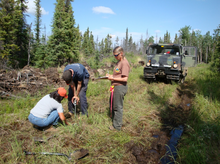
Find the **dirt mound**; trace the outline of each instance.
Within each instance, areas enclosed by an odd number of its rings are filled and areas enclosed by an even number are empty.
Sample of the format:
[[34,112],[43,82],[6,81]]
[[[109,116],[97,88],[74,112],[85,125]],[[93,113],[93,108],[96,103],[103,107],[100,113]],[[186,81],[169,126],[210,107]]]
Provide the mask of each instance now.
[[[36,91],[40,91],[47,86],[51,86],[58,87],[67,85],[64,82],[61,77],[62,71],[61,71],[54,67],[51,67],[45,70],[42,70],[38,68],[34,68],[29,66],[25,66],[23,69],[19,70],[0,70],[0,97],[2,98],[13,97],[17,97],[17,94],[20,93],[30,94],[32,96],[38,92]],[[91,76],[90,78],[95,77],[97,73],[98,74],[97,70],[93,69],[92,69],[87,65],[85,65]]]
[[1,70],[0,73],[0,96],[3,97],[14,97],[17,93],[22,92],[32,95],[46,86],[50,85],[57,86],[62,85],[63,83],[62,79],[60,79],[59,74],[57,70],[57,68],[49,68],[43,71],[40,69],[27,66],[26,65],[23,69],[19,70],[9,70],[11,71],[5,70]]

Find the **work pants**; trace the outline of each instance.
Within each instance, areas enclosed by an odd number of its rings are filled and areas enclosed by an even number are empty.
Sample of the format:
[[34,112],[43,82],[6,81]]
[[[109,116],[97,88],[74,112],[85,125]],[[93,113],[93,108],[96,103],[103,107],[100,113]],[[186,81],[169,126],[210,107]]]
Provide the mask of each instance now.
[[54,124],[52,125],[57,125],[60,118],[59,117],[57,110],[53,110],[47,118],[41,118],[37,117],[30,113],[30,116],[29,114],[28,118],[31,123],[40,127],[44,127]]
[[[122,85],[118,85],[120,86],[114,86],[113,101],[112,111],[112,115],[113,127],[118,130],[121,130],[122,124],[123,110],[123,106],[124,96],[126,95],[128,88],[126,84],[126,86]],[[111,101],[111,97],[110,95],[110,99]]]
[[[81,114],[84,115],[88,115],[88,114],[87,110],[88,106],[86,95],[86,93],[88,85],[89,78],[87,78],[83,80],[82,83],[81,89],[79,93],[80,104]],[[74,96],[73,92],[71,88],[72,87],[69,87],[68,102],[68,108],[69,112],[74,113],[74,108],[75,108],[71,101],[73,96]],[[77,88],[78,83],[76,82],[74,82],[76,86],[76,90]]]

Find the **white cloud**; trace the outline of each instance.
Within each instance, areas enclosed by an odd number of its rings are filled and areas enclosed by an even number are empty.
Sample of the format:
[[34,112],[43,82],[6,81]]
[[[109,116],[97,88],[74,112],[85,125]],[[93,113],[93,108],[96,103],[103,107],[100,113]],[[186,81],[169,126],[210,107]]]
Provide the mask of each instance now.
[[154,31],[157,33],[158,33],[162,32],[159,30]]
[[[34,0],[29,0],[27,4],[28,10],[27,8],[27,13],[30,14],[35,15],[36,10],[36,6],[35,5]],[[45,11],[45,9],[41,7],[41,13],[42,15],[46,15],[49,14],[49,11]]]
[[113,10],[107,7],[101,6],[97,6],[99,7],[93,7],[92,9],[94,13],[99,13],[112,14],[116,14],[112,11]]

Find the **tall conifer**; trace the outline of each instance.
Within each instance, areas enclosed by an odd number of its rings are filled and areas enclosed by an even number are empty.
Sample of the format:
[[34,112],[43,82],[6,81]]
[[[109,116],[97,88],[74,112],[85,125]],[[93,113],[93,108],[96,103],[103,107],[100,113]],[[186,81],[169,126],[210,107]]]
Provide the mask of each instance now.
[[27,7],[26,8],[25,1],[23,0],[1,0],[0,3],[0,35],[1,47],[0,51],[2,59],[2,62],[9,66],[16,67],[20,67],[25,65],[27,61],[27,52],[28,38],[26,26],[24,13]]
[[68,62],[72,61],[76,62],[78,60],[79,48],[79,39],[76,37],[80,36],[78,34],[78,28],[74,28],[75,22],[75,21],[73,17],[73,13],[71,3],[68,2],[70,1],[61,0],[57,0],[55,11],[53,19],[52,31],[52,35],[49,38],[48,46],[49,50],[49,54],[46,59],[47,59],[47,64],[50,66],[60,65],[65,64]]
[[40,4],[41,0],[35,0],[34,2],[36,7],[36,11],[35,16],[36,16],[35,25],[35,33],[36,31],[35,35],[35,39],[37,44],[39,44],[40,40],[40,33],[41,19],[41,5]]

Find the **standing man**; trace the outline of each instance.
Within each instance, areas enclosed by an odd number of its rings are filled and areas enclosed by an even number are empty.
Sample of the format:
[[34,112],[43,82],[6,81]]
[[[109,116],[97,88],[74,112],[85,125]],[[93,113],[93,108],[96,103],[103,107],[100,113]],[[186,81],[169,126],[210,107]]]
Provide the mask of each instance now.
[[68,106],[69,114],[72,115],[73,113],[73,102],[75,98],[77,103],[80,102],[81,114],[83,115],[87,115],[88,117],[88,113],[87,111],[88,105],[86,95],[87,88],[90,75],[89,74],[87,70],[83,65],[78,63],[73,63],[75,64],[70,64],[65,67],[62,77],[63,79],[69,87],[68,102]]
[[111,82],[111,86],[110,89],[111,93],[110,100],[110,106],[112,119],[113,123],[112,126],[109,127],[110,130],[115,130],[113,129],[120,130],[121,130],[122,125],[123,109],[123,105],[124,97],[126,94],[128,89],[127,82],[129,74],[130,68],[129,63],[125,57],[124,56],[124,52],[122,47],[118,46],[114,48],[113,53],[114,56],[118,61],[113,71],[113,75],[107,74],[106,75]]

